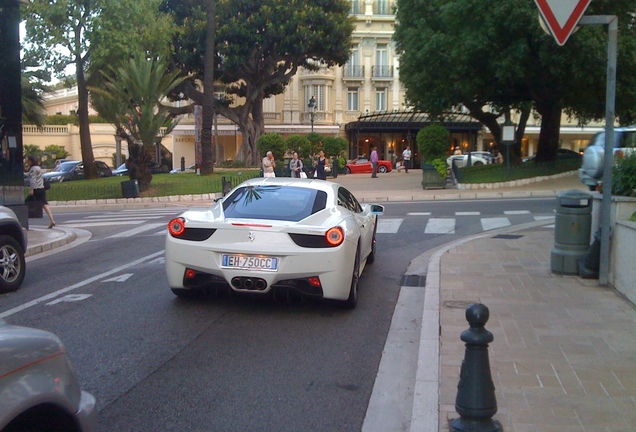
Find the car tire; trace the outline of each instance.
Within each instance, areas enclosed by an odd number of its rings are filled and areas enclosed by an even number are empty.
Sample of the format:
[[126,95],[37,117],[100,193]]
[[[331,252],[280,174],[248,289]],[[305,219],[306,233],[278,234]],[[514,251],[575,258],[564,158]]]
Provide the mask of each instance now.
[[180,298],[188,299],[192,299],[197,298],[201,296],[201,292],[197,290],[193,289],[181,288],[171,288],[173,294]]
[[343,304],[346,309],[353,309],[357,306],[358,294],[358,289],[360,274],[360,249],[358,245],[355,258],[352,275],[352,279],[350,287],[349,297],[345,300]]
[[476,161],[478,162],[474,162],[473,165],[474,166],[480,166],[484,164],[480,161]]
[[0,238],[0,293],[6,293],[16,291],[21,285],[24,279],[26,271],[26,263],[23,249],[15,239],[9,236],[3,235]]
[[387,171],[387,167],[382,165],[378,167],[378,172],[381,173],[386,173]]
[[350,168],[346,167],[345,170],[345,174],[351,174],[351,172]]

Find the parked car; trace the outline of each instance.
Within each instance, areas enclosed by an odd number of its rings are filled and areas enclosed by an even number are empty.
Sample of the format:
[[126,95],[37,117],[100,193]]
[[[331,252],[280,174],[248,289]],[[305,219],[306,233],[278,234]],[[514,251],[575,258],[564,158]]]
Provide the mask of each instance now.
[[371,264],[375,260],[377,216],[384,213],[384,206],[359,203],[352,193],[337,183],[320,181],[277,177],[251,179],[240,184],[211,208],[189,210],[169,222],[165,245],[165,265],[169,287],[176,296],[190,297],[203,290],[229,290],[233,292],[264,296],[274,292],[297,293],[303,296],[339,300],[348,308],[354,308],[357,303],[359,277],[366,264]]
[[118,168],[113,170],[112,173],[113,176],[124,176],[128,174],[128,169],[125,162],[118,167]]
[[185,168],[185,169],[183,172],[180,168],[176,168],[169,171],[171,174],[180,173],[192,172],[196,172],[196,164],[193,164]]
[[52,183],[57,183],[65,181],[75,180],[79,179],[81,174],[83,177],[83,173],[78,167],[81,161],[66,161],[68,162],[63,162],[56,166],[53,170],[43,174],[42,177]]
[[[604,170],[605,132],[603,131],[594,136],[583,155],[581,168],[578,171],[579,178],[582,183],[588,186],[590,190],[595,190],[602,179]],[[636,125],[614,129],[614,154],[621,152],[625,154],[636,151]]]
[[[82,161],[68,161],[66,162],[62,162],[51,171],[43,174],[43,178],[48,180],[52,183],[57,183],[65,181],[78,180],[84,179],[84,166]],[[103,161],[94,161],[96,165],[99,177],[109,177],[113,175],[112,171]]]
[[25,277],[26,269],[25,253],[27,246],[27,237],[15,213],[10,209],[0,205],[0,294],[16,291],[21,285]]
[[[491,156],[490,153],[484,152],[471,152],[471,165],[474,166],[484,165],[494,163],[494,158],[490,160],[490,157],[485,157],[476,153],[486,153]],[[452,167],[454,161],[456,166],[460,168],[464,167],[468,165],[468,154],[463,154],[461,155],[452,155],[447,158],[447,163],[449,167]]]
[[[580,160],[582,156],[581,155],[580,153],[567,149],[558,149],[557,160]],[[536,154],[529,157],[523,158],[522,161],[525,162],[533,161],[535,159],[536,155]]]
[[59,431],[72,432],[90,432],[98,430],[94,397],[81,389],[70,360],[60,339],[50,332],[29,328],[10,325],[0,319],[0,398],[0,429],[4,432],[32,431],[51,432]]
[[[352,160],[345,165],[345,170],[346,174],[372,173],[372,164],[369,159],[363,158],[358,158],[353,160]],[[379,160],[377,169],[379,173],[386,173],[392,171],[392,165],[391,161],[383,160]]]

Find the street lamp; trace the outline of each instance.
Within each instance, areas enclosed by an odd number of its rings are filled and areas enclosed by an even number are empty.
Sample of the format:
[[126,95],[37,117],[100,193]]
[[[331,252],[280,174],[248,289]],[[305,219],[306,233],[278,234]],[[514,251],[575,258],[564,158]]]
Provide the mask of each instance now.
[[311,131],[313,133],[315,111],[316,105],[316,100],[314,96],[312,95],[308,102],[308,105],[307,105],[310,110]]

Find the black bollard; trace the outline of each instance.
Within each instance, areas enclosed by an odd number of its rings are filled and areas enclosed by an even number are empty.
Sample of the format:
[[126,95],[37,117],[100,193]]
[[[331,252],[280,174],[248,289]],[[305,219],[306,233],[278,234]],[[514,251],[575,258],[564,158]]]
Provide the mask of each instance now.
[[466,311],[465,316],[471,328],[461,333],[461,340],[465,342],[465,356],[462,363],[455,408],[460,417],[451,421],[451,431],[464,432],[496,432],[503,431],[500,423],[492,418],[497,413],[497,405],[494,386],[489,365],[488,344],[494,340],[492,333],[485,329],[485,325],[489,318],[489,310],[484,304],[472,304]]

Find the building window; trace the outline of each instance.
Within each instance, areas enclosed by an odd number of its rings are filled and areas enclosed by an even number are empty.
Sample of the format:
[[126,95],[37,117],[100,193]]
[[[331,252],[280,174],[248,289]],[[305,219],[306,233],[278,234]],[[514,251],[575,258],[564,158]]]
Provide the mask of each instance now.
[[379,66],[387,66],[388,64],[388,48],[387,44],[378,44],[376,47],[376,65]]
[[359,109],[359,93],[358,88],[348,88],[347,93],[347,110],[350,111],[358,111]]
[[387,109],[387,91],[386,87],[381,89],[377,89],[375,95],[375,107],[376,111],[386,111]]
[[305,104],[306,108],[311,97],[314,96],[316,100],[315,111],[326,111],[327,102],[326,99],[326,85],[311,85],[305,87],[305,98],[306,96]]
[[362,0],[352,0],[351,3],[351,9],[350,13],[354,15],[363,13],[361,11],[361,6]]
[[351,54],[349,60],[344,67],[344,76],[349,77],[364,78],[364,70],[363,66],[360,66],[359,51],[357,46],[353,46],[351,50]]
[[383,15],[387,15],[391,13],[389,2],[389,0],[376,0],[376,14]]

